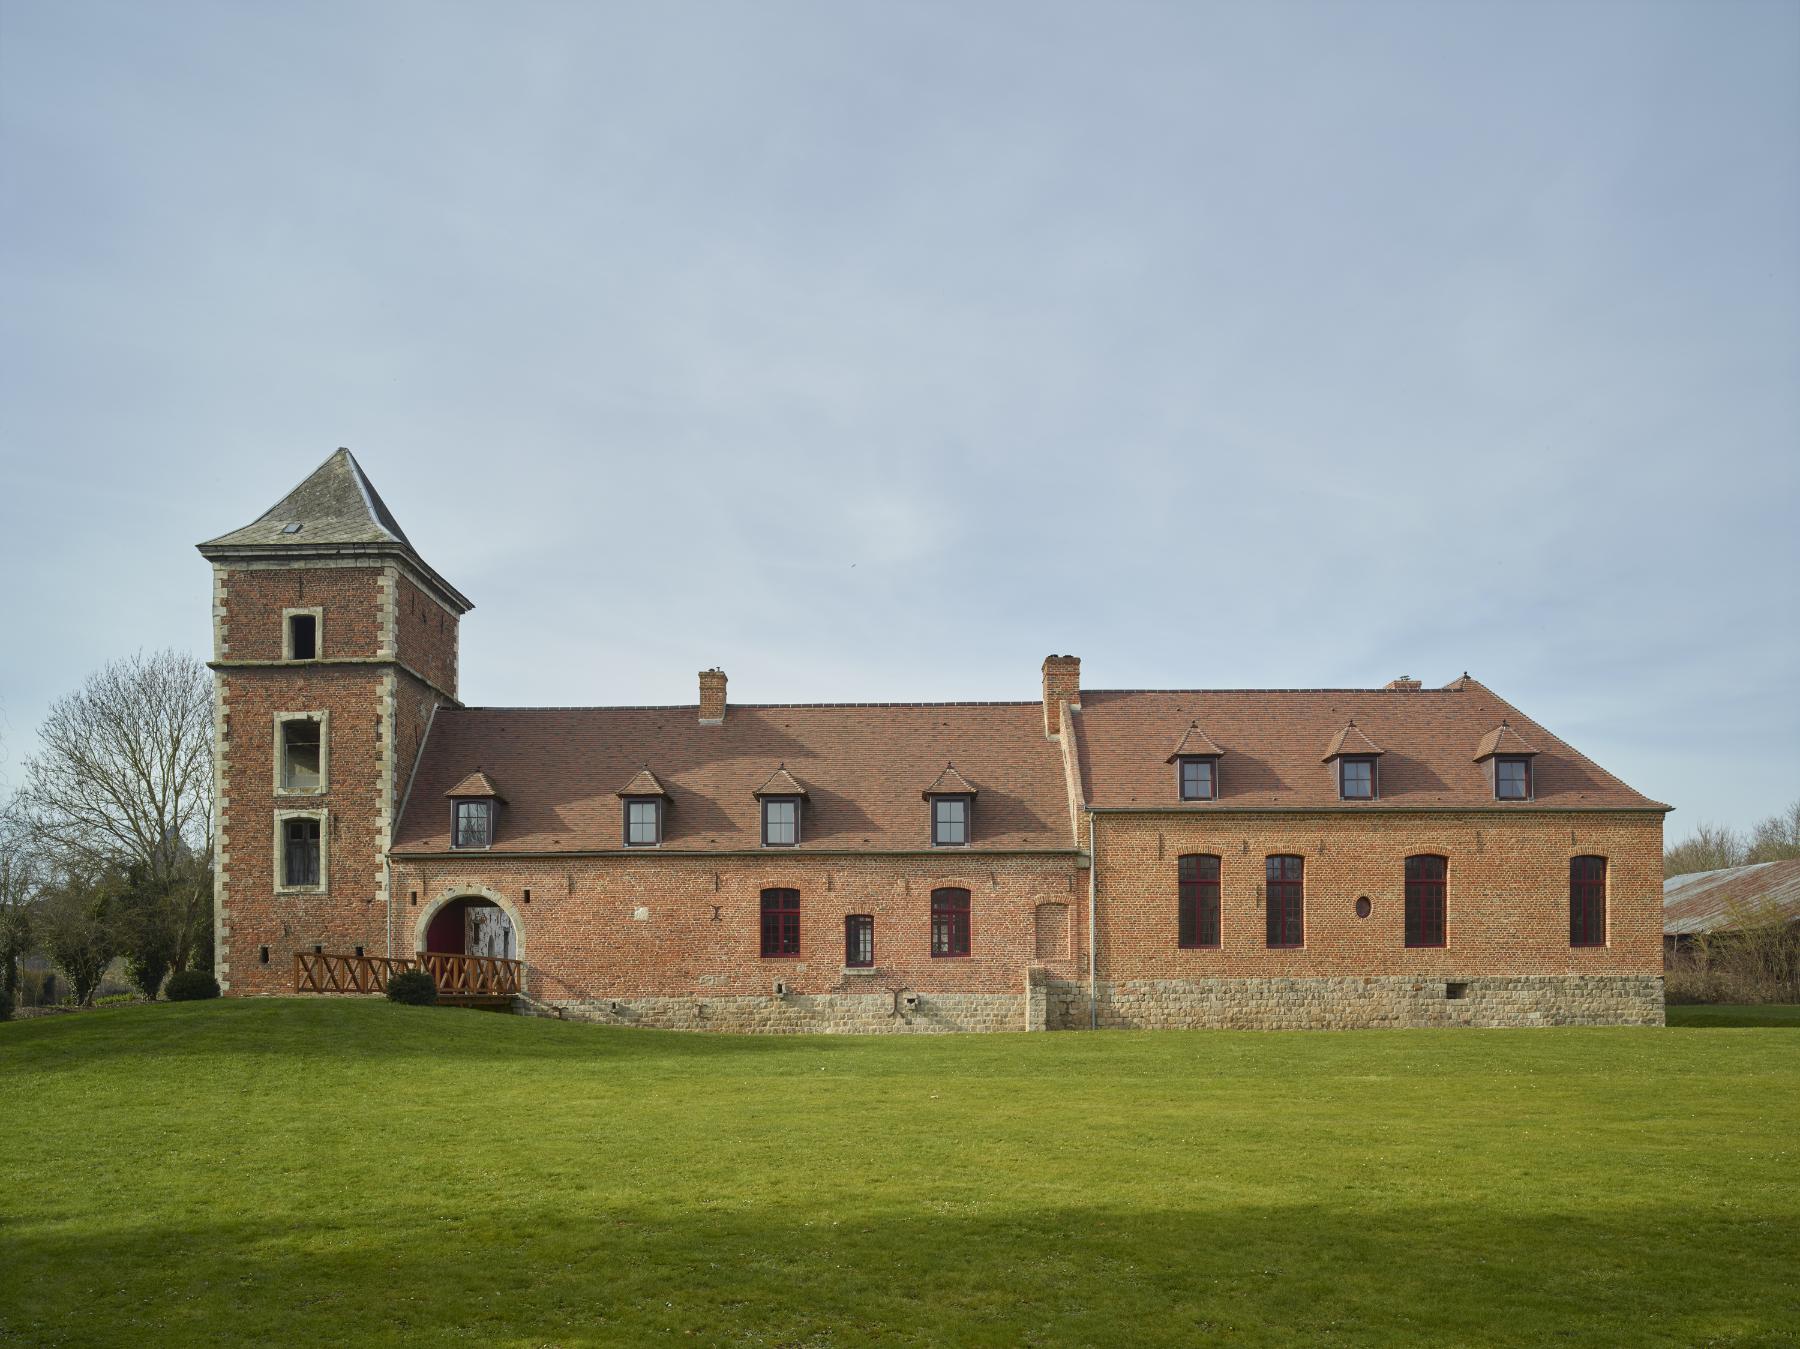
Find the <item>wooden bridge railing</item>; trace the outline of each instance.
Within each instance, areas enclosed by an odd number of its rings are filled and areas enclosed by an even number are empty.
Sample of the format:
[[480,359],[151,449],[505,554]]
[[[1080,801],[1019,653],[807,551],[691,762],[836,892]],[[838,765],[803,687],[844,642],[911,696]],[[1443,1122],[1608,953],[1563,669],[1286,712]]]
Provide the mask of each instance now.
[[298,993],[382,993],[392,975],[419,968],[431,975],[441,997],[511,997],[522,989],[522,961],[497,957],[421,952],[416,960],[319,952],[295,954],[294,985]]
[[295,957],[295,989],[302,993],[384,993],[389,977],[415,967],[413,962],[382,957],[296,952]]
[[522,963],[517,960],[497,957],[424,952],[419,954],[418,965],[431,974],[441,996],[499,997],[517,995],[521,990]]

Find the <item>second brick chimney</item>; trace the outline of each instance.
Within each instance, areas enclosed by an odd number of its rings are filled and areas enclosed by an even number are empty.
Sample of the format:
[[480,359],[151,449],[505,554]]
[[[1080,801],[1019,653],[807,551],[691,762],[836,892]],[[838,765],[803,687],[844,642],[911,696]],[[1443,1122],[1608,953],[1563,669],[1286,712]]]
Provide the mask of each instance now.
[[1074,656],[1053,654],[1045,658],[1042,669],[1043,706],[1046,737],[1054,737],[1060,733],[1061,725],[1060,704],[1066,701],[1078,708],[1080,704],[1080,659]]
[[722,724],[726,714],[727,675],[717,667],[699,672],[699,703],[698,716],[701,724]]

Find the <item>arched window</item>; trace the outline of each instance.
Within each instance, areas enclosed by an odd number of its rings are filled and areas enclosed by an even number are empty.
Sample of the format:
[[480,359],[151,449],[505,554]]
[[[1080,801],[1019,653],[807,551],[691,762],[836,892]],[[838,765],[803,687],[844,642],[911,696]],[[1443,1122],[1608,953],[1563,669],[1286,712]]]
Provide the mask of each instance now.
[[1217,948],[1221,938],[1220,901],[1220,858],[1214,855],[1183,855],[1178,860],[1178,945],[1183,948]]
[[1415,855],[1405,859],[1404,944],[1408,947],[1442,947],[1446,945],[1447,859],[1437,855]]
[[1271,948],[1298,948],[1304,945],[1304,904],[1303,857],[1291,855],[1271,855],[1266,858],[1266,945]]
[[931,957],[961,957],[971,955],[970,891],[959,888],[939,888],[931,892]]
[[1570,869],[1569,916],[1570,946],[1575,947],[1593,947],[1606,945],[1606,883],[1607,859],[1597,856],[1578,856],[1571,859]]
[[797,889],[772,888],[763,890],[761,898],[761,956],[766,957],[780,957],[797,956],[800,952],[800,896]]

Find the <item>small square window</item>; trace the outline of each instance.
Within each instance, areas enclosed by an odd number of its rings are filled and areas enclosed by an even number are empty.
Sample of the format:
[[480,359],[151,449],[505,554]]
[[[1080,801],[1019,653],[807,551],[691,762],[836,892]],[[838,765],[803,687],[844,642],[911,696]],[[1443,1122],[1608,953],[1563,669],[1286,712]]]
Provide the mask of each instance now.
[[1180,798],[1184,800],[1213,800],[1216,795],[1216,762],[1210,757],[1185,757],[1178,760]]
[[1376,765],[1373,757],[1346,757],[1339,760],[1341,798],[1349,800],[1372,799],[1376,797]]
[[933,817],[933,846],[964,846],[969,840],[970,801],[965,796],[939,796],[932,799]]
[[1495,798],[1503,800],[1529,800],[1532,794],[1531,759],[1523,757],[1503,757],[1494,759]]
[[455,803],[453,840],[452,846],[456,848],[486,848],[492,843],[492,802],[484,800],[474,801],[460,801]]
[[633,847],[658,845],[661,841],[661,821],[662,801],[655,799],[631,799],[625,803],[626,827],[626,844]]
[[796,846],[799,840],[799,818],[800,804],[798,798],[765,798],[762,804],[763,840],[764,846]]

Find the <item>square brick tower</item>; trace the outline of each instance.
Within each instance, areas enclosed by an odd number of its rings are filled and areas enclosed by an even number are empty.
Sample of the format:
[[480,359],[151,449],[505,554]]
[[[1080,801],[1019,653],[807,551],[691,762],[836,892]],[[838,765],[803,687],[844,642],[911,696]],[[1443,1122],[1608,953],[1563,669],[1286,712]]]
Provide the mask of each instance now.
[[409,957],[411,941],[392,913],[387,851],[413,766],[437,706],[457,703],[458,627],[472,603],[422,560],[348,449],[339,449],[281,501],[250,524],[197,546],[213,567],[217,864],[215,872],[216,973],[222,988],[234,995],[291,992],[295,953],[314,949]]

